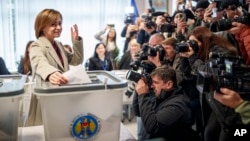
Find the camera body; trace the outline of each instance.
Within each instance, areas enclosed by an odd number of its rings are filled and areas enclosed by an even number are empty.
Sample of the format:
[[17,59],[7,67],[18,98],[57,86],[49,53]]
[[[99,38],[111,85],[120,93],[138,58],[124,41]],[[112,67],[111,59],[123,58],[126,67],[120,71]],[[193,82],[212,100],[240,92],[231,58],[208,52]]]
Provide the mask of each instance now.
[[[160,61],[163,61],[165,56],[165,52],[164,48],[160,45],[159,45],[155,47],[150,47],[149,45],[145,44],[142,48],[140,52],[137,55],[137,61],[135,61],[130,64],[131,70],[129,70],[126,76],[126,79],[136,82],[138,82],[141,78],[145,78],[148,82],[147,82],[150,87],[151,83],[151,79],[150,74],[156,67],[153,63],[148,61],[147,58],[147,56],[157,56],[157,52],[159,52],[159,57]],[[141,73],[138,73],[139,68],[143,68],[142,69]]]
[[[163,16],[168,23],[170,23],[172,21],[172,17],[163,15],[166,13],[164,12],[154,12],[154,10],[150,10],[148,14],[146,15],[142,15],[142,17],[140,18],[144,19],[145,23],[145,26],[149,29],[153,28],[151,27],[156,27],[157,25],[154,20],[154,17],[161,16]],[[165,30],[161,30],[161,32],[166,32]]]
[[237,22],[248,25],[250,26],[250,13],[249,13],[243,9],[242,9],[244,14],[242,16],[234,18],[235,19],[221,19],[214,22],[210,25],[210,30],[213,32],[224,31],[229,29],[232,28],[232,22]]
[[160,45],[156,46],[157,47],[152,47],[147,44],[144,44],[142,47],[141,51],[137,54],[136,55],[137,59],[138,57],[137,61],[139,61],[139,62],[143,60],[147,60],[147,56],[156,56],[158,51],[159,53],[159,58],[162,62],[165,56],[165,52],[164,48]]
[[125,18],[124,23],[127,24],[133,24],[134,23],[133,20],[133,16],[131,15],[127,15]]
[[[135,64],[131,64],[132,70],[129,70],[127,74],[126,75],[126,79],[133,81],[137,83],[141,78],[145,78],[146,79],[149,86],[150,86],[152,82],[151,81],[150,73],[157,67],[152,63],[147,61],[142,61],[140,62],[135,62]],[[143,68],[141,72],[142,73],[137,72],[137,71],[139,67],[142,67]]]
[[241,58],[243,57],[235,56],[231,56],[223,54],[217,54],[218,57],[211,60],[211,61],[207,62],[205,67],[201,70],[198,70],[197,87],[197,88],[201,94],[206,93],[213,92],[214,90],[219,91],[220,87],[227,88],[237,91],[242,97],[243,98],[249,99],[250,97],[250,66],[246,66],[241,63],[243,59]]
[[156,27],[156,23],[154,22],[152,18],[153,18],[151,14],[147,15],[142,16],[143,20],[144,18],[146,28],[151,29],[153,28],[151,27]]
[[179,53],[188,52],[189,50],[189,46],[193,49],[195,53],[198,53],[199,49],[198,43],[194,40],[190,40],[184,43],[177,43],[174,48],[177,53]]

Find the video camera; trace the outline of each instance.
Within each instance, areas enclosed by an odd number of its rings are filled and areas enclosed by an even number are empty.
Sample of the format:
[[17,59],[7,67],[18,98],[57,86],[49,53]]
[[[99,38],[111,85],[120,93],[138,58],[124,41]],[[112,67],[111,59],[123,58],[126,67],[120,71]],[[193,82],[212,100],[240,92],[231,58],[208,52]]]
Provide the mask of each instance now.
[[250,97],[250,66],[247,66],[243,65],[242,61],[242,57],[238,56],[233,56],[222,54],[216,54],[216,53],[211,57],[214,58],[210,61],[206,63],[206,65],[198,70],[197,87],[197,88],[201,94],[206,93],[212,92],[215,90],[219,92],[219,89],[223,87],[224,88],[228,88],[238,92],[241,96],[242,98],[249,99]]
[[[158,51],[159,53],[159,57],[160,61],[163,61],[165,55],[165,51],[163,47],[160,45],[159,45],[155,47],[151,47],[148,45],[144,45],[142,48],[141,53],[140,51],[137,55],[137,60],[131,63],[130,65],[132,69],[128,71],[127,76],[126,74],[126,79],[136,82],[137,82],[143,77],[147,79],[148,81],[148,85],[151,85],[151,79],[150,74],[156,67],[153,63],[148,61],[147,58],[147,56],[156,56]],[[141,66],[142,69],[141,74],[137,72]]]
[[198,53],[199,49],[198,43],[194,40],[190,40],[184,43],[176,43],[175,47],[174,48],[177,53],[179,53],[188,52],[189,50],[189,46],[193,49],[195,53]]

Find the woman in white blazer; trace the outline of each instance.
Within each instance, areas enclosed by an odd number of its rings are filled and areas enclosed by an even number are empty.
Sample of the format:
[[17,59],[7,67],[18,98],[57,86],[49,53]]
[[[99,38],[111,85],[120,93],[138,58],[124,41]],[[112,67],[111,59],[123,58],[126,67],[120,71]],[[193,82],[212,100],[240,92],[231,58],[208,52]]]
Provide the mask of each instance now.
[[62,23],[63,19],[61,14],[59,11],[52,9],[43,9],[37,16],[35,22],[35,32],[37,40],[31,45],[30,53],[31,67],[32,65],[33,75],[41,77],[43,80],[47,80],[53,84],[63,84],[67,83],[67,79],[62,75],[62,73],[69,70],[69,65],[80,65],[83,61],[83,42],[82,38],[78,34],[78,28],[76,24],[71,28],[71,35],[73,46],[73,53],[70,53],[65,50],[62,43],[54,39],[61,36],[62,28]]

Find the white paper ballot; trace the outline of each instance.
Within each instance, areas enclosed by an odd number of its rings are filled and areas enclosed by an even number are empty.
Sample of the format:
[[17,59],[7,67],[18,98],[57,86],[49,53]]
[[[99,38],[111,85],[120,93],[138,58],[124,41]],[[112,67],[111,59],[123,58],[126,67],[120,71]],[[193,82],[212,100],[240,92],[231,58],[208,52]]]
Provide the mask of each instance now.
[[68,80],[68,84],[80,84],[91,83],[91,80],[88,75],[84,69],[82,65],[77,65],[79,66],[70,67],[70,70],[64,73],[63,74],[64,77]]

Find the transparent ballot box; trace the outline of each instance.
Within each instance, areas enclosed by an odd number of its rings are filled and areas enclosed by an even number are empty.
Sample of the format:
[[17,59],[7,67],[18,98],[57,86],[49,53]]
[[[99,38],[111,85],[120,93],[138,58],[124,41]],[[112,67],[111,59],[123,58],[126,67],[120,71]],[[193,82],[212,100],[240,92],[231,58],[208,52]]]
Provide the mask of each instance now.
[[0,141],[19,141],[21,140],[22,126],[22,99],[24,92],[24,85],[26,78],[26,76],[20,75],[0,75]]
[[87,73],[91,80],[91,83],[85,84],[63,85],[59,86],[57,85],[53,85],[48,82],[41,81],[39,84],[38,81],[34,87],[34,93],[39,99],[41,104],[42,118],[43,120],[45,137],[46,141],[68,141],[83,140],[106,141],[114,140],[115,141],[119,140],[120,132],[120,125],[122,114],[122,98],[123,92],[127,86],[127,82],[109,72],[103,71],[89,71]]

